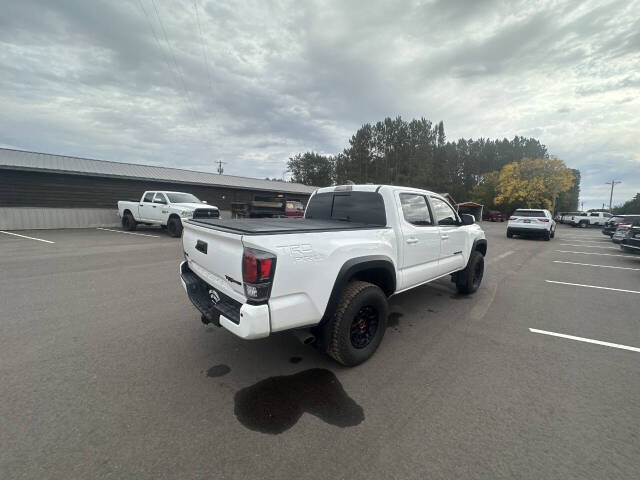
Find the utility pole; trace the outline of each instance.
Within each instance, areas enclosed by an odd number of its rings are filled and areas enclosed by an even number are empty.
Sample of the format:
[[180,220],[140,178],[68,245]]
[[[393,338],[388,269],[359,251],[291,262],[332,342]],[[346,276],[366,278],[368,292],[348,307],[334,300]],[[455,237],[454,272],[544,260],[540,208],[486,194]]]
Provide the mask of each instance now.
[[224,162],[220,160],[216,162],[218,165],[218,166],[217,170],[218,174],[223,174],[224,170],[222,166],[222,164],[226,164],[228,162]]
[[606,182],[606,184],[610,184],[611,186],[610,200],[609,207],[609,213],[611,213],[612,209],[612,203],[613,191],[616,184],[623,183],[620,181],[613,180],[610,182]]

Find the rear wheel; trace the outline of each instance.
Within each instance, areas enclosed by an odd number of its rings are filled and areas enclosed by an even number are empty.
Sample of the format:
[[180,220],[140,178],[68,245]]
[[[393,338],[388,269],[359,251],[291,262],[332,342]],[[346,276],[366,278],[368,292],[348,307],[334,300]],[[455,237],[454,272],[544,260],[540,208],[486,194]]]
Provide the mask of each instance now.
[[507,229],[507,230],[506,234],[507,238],[512,238],[513,236],[513,234],[510,229]]
[[484,268],[484,257],[479,251],[472,251],[466,268],[456,273],[456,286],[459,293],[466,294],[474,293],[479,287],[483,278]]
[[387,299],[383,291],[377,286],[367,282],[359,281],[353,281],[348,284],[341,297],[332,320],[324,327],[329,329],[329,342],[326,353],[339,363],[346,366],[354,366],[362,363],[372,356],[382,341],[387,326],[388,306]]
[[167,226],[168,233],[173,237],[180,237],[182,233],[183,228],[180,219],[179,219],[175,217],[171,217],[168,221]]
[[544,235],[544,240],[546,241],[550,241],[551,237],[551,235],[550,231],[546,231]]
[[134,218],[130,212],[126,212],[122,218],[122,225],[125,230],[130,231],[136,230],[137,224],[137,223]]
[[588,224],[587,221],[580,221],[579,226],[581,228],[587,228]]
[[550,238],[554,238],[555,236],[555,230],[553,230],[552,232],[551,230],[550,237]]

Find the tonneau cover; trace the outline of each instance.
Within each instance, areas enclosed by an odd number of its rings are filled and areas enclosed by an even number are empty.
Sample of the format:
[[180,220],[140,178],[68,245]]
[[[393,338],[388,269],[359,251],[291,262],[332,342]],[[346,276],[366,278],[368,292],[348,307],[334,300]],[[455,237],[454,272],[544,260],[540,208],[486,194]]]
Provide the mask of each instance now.
[[247,235],[259,235],[280,234],[314,232],[323,231],[334,231],[364,229],[379,229],[387,227],[377,225],[373,225],[335,220],[305,219],[273,218],[237,219],[213,219],[204,218],[200,219],[191,219],[187,222],[200,226]]

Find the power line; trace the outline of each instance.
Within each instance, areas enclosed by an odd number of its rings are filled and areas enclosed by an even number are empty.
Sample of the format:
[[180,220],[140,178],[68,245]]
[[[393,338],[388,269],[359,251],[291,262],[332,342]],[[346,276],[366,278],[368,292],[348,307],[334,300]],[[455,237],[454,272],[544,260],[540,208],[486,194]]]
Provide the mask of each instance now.
[[[165,54],[165,52],[151,20],[145,8],[142,0],[139,0],[139,3],[152,32],[154,38],[156,42],[169,71],[171,71],[174,76],[177,76],[175,70],[172,69],[170,63]],[[194,114],[194,110],[192,106],[186,90],[185,88],[185,95],[184,99],[188,109],[191,109],[191,113],[194,117],[194,120],[198,121]],[[178,77],[177,80],[181,80]],[[184,88],[184,81],[183,86]]]
[[213,96],[213,84],[210,66],[207,54],[207,49],[199,17],[197,0],[194,0],[194,9],[200,37],[200,41],[205,64],[208,78],[209,82],[209,89],[210,87],[212,98]]
[[191,101],[191,97],[183,75],[182,70],[179,66],[174,53],[172,44],[170,42],[167,35],[166,30],[160,16],[155,0],[151,0],[152,5],[155,11],[157,17],[165,40],[168,46],[171,57],[178,73],[183,87],[185,91],[187,99],[194,113],[194,116],[197,117],[196,110]]

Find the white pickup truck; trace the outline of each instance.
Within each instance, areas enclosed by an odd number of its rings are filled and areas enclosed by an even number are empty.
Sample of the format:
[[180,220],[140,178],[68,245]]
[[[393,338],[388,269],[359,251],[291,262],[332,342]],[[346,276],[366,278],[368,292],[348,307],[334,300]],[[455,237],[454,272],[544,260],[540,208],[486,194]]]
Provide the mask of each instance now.
[[191,301],[200,312],[202,321],[220,326],[245,339],[261,338],[285,330],[294,330],[305,343],[313,343],[343,365],[357,365],[370,357],[380,344],[386,328],[388,312],[387,298],[450,274],[460,293],[474,293],[482,281],[487,244],[484,233],[471,215],[459,215],[443,197],[433,192],[395,186],[349,185],[318,189],[311,197],[303,219],[260,219],[226,220],[192,219],[185,221],[183,236],[184,259],[179,268],[182,283]]
[[588,212],[584,213],[577,213],[571,214],[565,219],[565,223],[567,223],[575,227],[586,228],[590,226],[604,226],[605,222],[612,216],[610,213],[604,212]]
[[130,231],[135,230],[138,224],[157,225],[167,229],[170,235],[178,237],[182,234],[183,226],[182,220],[190,217],[219,218],[219,209],[214,206],[209,206],[190,193],[163,191],[145,191],[139,201],[118,201],[118,213],[121,218],[123,228]]

